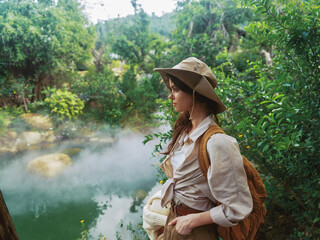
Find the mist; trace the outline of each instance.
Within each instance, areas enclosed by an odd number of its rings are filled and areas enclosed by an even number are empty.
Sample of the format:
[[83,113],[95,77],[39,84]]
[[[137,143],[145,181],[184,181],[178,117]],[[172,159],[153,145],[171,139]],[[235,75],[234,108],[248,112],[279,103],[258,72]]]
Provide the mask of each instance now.
[[[135,193],[140,189],[150,189],[155,185],[156,175],[156,170],[154,166],[156,160],[150,158],[153,147],[153,143],[141,144],[144,138],[142,134],[127,132],[122,132],[117,135],[115,143],[98,149],[88,143],[82,150],[78,156],[72,157],[72,164],[61,174],[52,178],[47,178],[26,172],[27,165],[33,158],[49,153],[47,152],[30,152],[1,162],[0,171],[0,187],[9,209],[11,215],[19,215],[32,211],[36,217],[46,213],[48,207],[54,207],[61,203],[85,201],[96,198],[100,195],[114,195],[120,197],[134,197]],[[67,143],[55,149],[55,152],[62,152],[69,147]]]

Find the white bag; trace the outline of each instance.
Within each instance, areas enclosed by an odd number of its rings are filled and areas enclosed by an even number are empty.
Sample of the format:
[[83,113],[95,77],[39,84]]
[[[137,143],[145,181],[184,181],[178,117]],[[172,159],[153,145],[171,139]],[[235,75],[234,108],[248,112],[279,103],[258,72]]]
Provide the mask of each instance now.
[[151,240],[159,240],[163,239],[162,233],[160,236],[158,230],[165,226],[166,221],[170,208],[168,206],[164,208],[161,207],[161,190],[160,190],[150,197],[143,209],[143,227],[147,233],[150,239]]

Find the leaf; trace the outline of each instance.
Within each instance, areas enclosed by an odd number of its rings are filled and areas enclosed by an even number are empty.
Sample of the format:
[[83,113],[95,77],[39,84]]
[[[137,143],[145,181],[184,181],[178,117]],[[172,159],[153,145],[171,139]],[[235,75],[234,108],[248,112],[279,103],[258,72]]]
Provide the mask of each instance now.
[[279,106],[276,104],[270,104],[266,107],[269,109],[275,108]]
[[267,143],[263,148],[262,151],[265,152],[268,150],[269,146]]
[[319,221],[320,219],[320,218],[315,218],[313,221],[313,223],[315,223]]
[[257,122],[256,127],[259,128],[260,128],[261,125],[264,120],[264,117],[262,118]]
[[279,114],[284,111],[286,111],[282,108],[275,108],[277,109],[273,109],[272,112],[276,113],[274,114]]
[[260,135],[265,135],[265,132],[260,129],[255,127],[256,126],[251,126],[251,129],[256,133]]
[[275,100],[281,98],[285,96],[284,94],[280,94],[276,96],[272,99]]
[[266,127],[267,128],[269,124],[270,123],[266,121],[262,124],[261,129],[265,131]]
[[261,105],[266,103],[270,103],[272,101],[269,100],[265,100],[267,101],[263,101],[260,103]]

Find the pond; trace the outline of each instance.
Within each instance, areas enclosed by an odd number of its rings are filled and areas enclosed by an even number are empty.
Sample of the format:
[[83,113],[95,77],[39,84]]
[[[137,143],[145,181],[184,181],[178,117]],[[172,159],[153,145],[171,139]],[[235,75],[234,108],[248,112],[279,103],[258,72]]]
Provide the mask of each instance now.
[[[85,229],[89,230],[93,237],[92,239],[98,239],[99,233],[111,240],[116,239],[116,233],[127,234],[119,225],[134,224],[142,223],[142,208],[146,200],[147,194],[159,187],[156,183],[156,170],[154,166],[156,159],[150,159],[153,144],[142,145],[143,135],[128,133],[119,136],[117,141],[108,146],[98,146],[90,144],[81,147],[80,153],[72,157],[72,165],[61,174],[52,178],[45,178],[26,172],[27,163],[36,157],[53,152],[61,152],[70,147],[67,143],[47,151],[31,151],[5,159],[0,159],[0,187],[19,236],[23,240],[75,240],[81,237],[82,221]],[[129,238],[124,236],[123,239],[131,239]]]

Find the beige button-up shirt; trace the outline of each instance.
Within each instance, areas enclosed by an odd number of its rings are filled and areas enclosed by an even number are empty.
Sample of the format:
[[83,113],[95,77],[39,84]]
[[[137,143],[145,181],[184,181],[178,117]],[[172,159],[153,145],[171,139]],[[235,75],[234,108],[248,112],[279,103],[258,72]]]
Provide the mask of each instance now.
[[[212,125],[216,124],[212,116],[208,116],[190,135],[183,134],[177,142],[170,153],[161,165],[162,170],[164,171],[168,178],[166,182],[162,187],[161,203],[163,207],[173,199],[178,203],[183,203],[192,208],[202,211],[209,211],[213,222],[219,225],[227,227],[234,226],[239,221],[245,218],[252,210],[253,202],[247,182],[246,174],[243,166],[243,162],[237,141],[232,137],[225,134],[218,133],[211,136],[207,143],[207,151],[211,164],[207,172],[208,183],[200,170],[198,159],[199,137]],[[183,148],[185,155],[185,160],[179,165],[174,173],[171,163],[171,159],[175,152],[180,150]],[[221,204],[217,206],[218,201]]]

